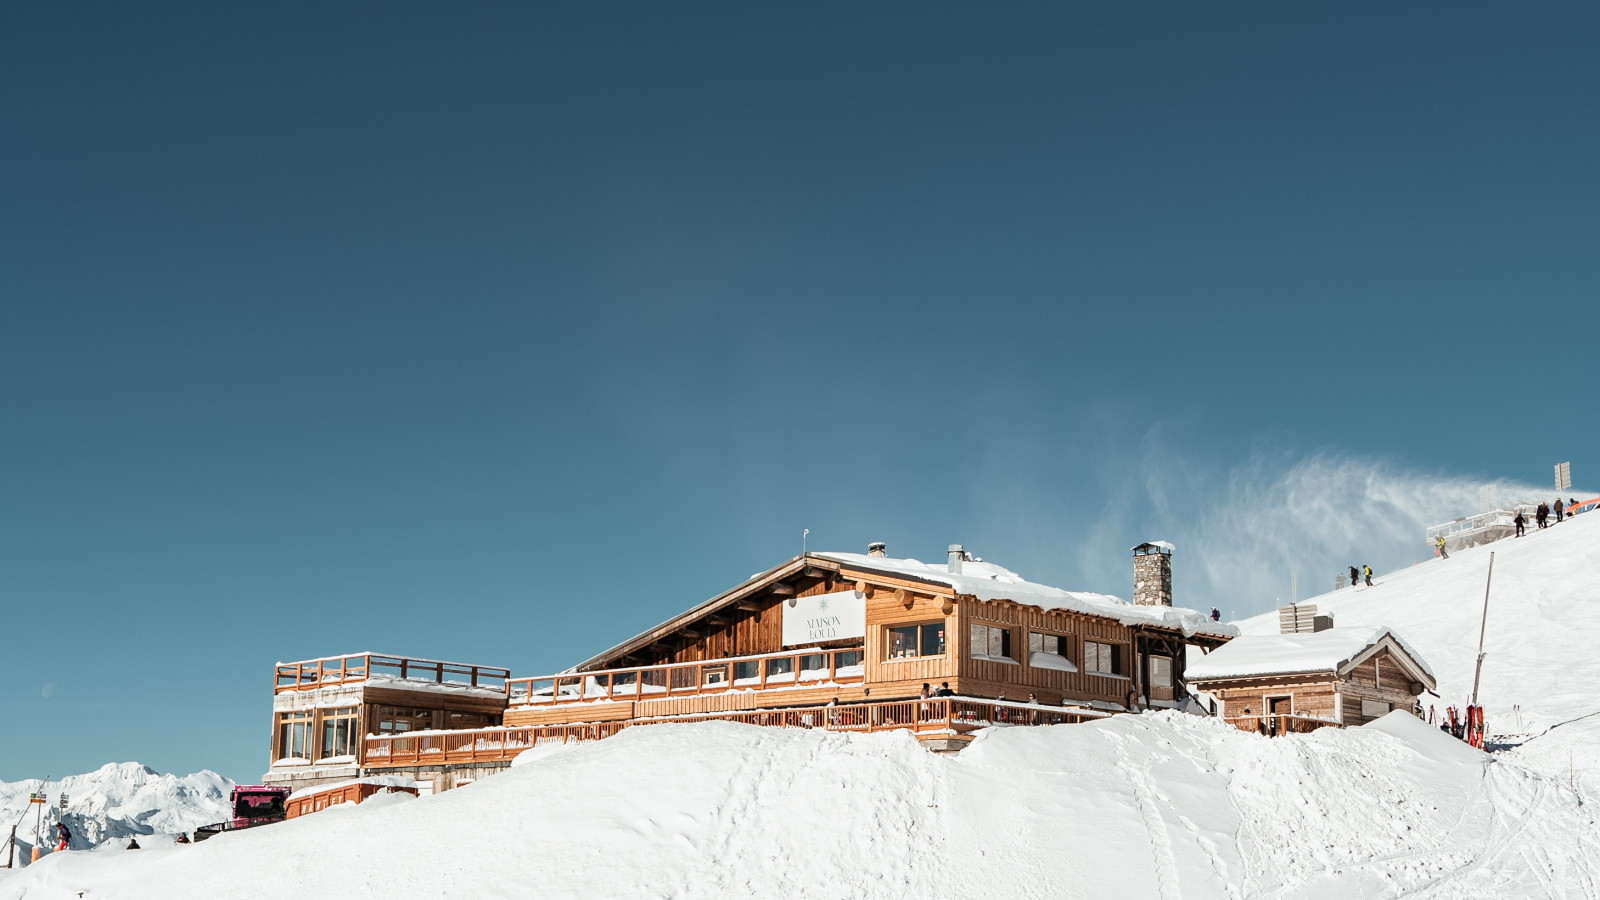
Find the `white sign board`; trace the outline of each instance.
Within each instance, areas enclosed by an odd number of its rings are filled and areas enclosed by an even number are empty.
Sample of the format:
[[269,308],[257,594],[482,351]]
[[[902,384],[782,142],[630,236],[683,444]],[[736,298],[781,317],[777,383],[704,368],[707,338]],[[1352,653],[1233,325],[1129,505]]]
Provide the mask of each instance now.
[[865,596],[852,590],[841,592],[814,596],[789,598],[781,604],[783,615],[782,629],[784,646],[800,646],[853,638],[865,638]]

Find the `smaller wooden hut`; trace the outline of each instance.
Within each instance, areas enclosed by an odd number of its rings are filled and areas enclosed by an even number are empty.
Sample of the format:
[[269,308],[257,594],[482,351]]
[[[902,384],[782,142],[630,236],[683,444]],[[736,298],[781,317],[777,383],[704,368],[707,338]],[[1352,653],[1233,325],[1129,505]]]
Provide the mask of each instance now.
[[1421,717],[1417,698],[1425,690],[1436,690],[1436,681],[1426,662],[1388,627],[1333,627],[1318,632],[1242,636],[1188,664],[1187,676],[1193,690],[1208,692],[1220,701],[1219,715],[1239,728],[1272,735],[1308,731],[1327,726],[1359,725],[1401,708]]

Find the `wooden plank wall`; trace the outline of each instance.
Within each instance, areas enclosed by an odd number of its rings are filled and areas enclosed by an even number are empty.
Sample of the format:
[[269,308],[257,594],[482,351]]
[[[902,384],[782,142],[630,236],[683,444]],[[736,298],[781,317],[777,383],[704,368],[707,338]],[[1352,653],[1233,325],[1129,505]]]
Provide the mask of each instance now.
[[[959,670],[963,685],[972,688],[963,692],[996,695],[1005,690],[1009,699],[1024,699],[1031,689],[1043,702],[1058,703],[1064,698],[1125,703],[1132,686],[1132,678],[1082,672],[1085,640],[1120,645],[1124,671],[1130,672],[1133,665],[1133,630],[1113,620],[1067,611],[1051,611],[1009,602],[987,602],[965,597],[960,604],[956,643],[960,649]],[[1074,674],[1028,665],[1027,634],[1031,630],[1070,638],[1070,660],[1081,669]],[[1016,665],[972,658],[966,647],[972,624],[1000,625],[1011,630],[1011,639]]]

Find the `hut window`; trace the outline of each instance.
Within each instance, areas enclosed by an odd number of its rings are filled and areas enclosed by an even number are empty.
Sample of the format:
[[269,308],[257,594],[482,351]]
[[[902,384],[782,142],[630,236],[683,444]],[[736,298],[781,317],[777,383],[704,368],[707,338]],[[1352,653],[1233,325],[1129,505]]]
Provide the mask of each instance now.
[[324,711],[322,735],[322,745],[320,758],[347,756],[355,754],[358,730],[356,717],[357,707],[349,706]]
[[749,661],[734,662],[734,678],[736,683],[750,683],[760,680],[760,663],[757,659]]
[[282,713],[280,720],[279,745],[279,758],[296,758],[311,759],[312,711]]
[[1010,629],[996,625],[972,624],[971,629],[971,656],[980,659],[1013,660]]
[[1069,658],[1068,648],[1070,644],[1069,638],[1051,634],[1032,632],[1029,635],[1029,647],[1030,653],[1044,653]]
[[1169,688],[1173,686],[1172,673],[1172,661],[1170,657],[1153,655],[1149,657],[1150,663],[1150,678],[1152,687]]
[[379,733],[384,734],[401,733],[422,730],[429,730],[433,728],[433,711],[427,710],[384,706],[380,708]]
[[1363,699],[1361,702],[1361,713],[1363,718],[1377,718],[1388,714],[1392,709],[1391,703],[1381,701],[1376,701]]
[[450,712],[446,715],[447,727],[451,729],[463,729],[487,727],[494,724],[490,715],[484,714]]
[[1084,641],[1084,669],[1091,673],[1123,675],[1121,645],[1089,641]]
[[888,629],[888,659],[898,659],[931,656],[939,656],[945,654],[945,626],[942,622],[892,627]]

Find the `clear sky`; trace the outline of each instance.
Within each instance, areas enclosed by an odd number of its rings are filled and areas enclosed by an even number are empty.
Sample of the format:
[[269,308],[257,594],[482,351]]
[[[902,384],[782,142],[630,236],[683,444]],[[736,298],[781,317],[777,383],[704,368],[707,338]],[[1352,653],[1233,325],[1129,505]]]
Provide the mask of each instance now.
[[937,561],[952,541],[1037,581],[1129,596],[1134,542],[1174,541],[1177,603],[1245,614],[1290,597],[1328,590],[1340,565],[1399,566],[1427,557],[1420,528],[1550,484],[1552,464],[1569,459],[1580,485],[1597,485],[1594,337],[1600,246],[1600,9],[1591,4],[1038,4],[304,4],[34,4],[0,9],[0,780],[78,773],[116,759],[256,780],[268,761],[271,663],[363,649],[550,671],[576,662],[799,552],[888,542],[891,554]]

